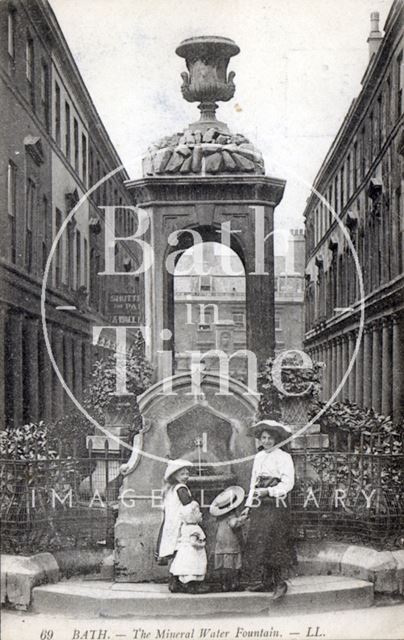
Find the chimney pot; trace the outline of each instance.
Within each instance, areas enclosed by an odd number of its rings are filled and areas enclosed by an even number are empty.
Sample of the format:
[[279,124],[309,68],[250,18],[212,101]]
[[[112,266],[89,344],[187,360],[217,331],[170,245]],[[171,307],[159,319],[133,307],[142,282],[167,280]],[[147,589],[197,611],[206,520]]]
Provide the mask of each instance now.
[[383,37],[379,29],[379,19],[380,17],[379,12],[372,12],[370,16],[371,30],[367,41],[369,46],[369,59],[371,59],[377,52],[380,46]]
[[379,31],[379,21],[380,17],[379,12],[372,12],[370,17],[371,25],[371,31]]

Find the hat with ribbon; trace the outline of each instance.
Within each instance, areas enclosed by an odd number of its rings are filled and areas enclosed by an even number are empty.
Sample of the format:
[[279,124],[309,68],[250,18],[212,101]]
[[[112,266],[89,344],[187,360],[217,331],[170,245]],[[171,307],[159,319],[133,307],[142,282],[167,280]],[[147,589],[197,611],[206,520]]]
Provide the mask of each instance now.
[[178,471],[185,468],[189,467],[193,467],[193,465],[190,461],[183,459],[175,459],[177,460],[170,461],[167,466],[164,476],[164,481],[168,481],[170,477]]
[[278,441],[282,442],[288,438],[292,435],[291,429],[287,426],[277,421],[268,419],[263,419],[255,424],[249,427],[249,435],[253,437],[258,438],[261,436],[262,432],[266,431],[271,434],[275,435]]
[[239,486],[230,486],[221,492],[213,501],[210,506],[209,511],[212,516],[217,517],[228,513],[242,504],[245,496],[245,492],[243,488]]

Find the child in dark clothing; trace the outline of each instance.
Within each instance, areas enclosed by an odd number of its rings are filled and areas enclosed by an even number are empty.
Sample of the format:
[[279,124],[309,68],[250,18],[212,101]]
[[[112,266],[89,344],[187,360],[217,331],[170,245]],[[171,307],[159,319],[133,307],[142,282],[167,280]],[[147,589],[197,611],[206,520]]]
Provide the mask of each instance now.
[[242,487],[234,486],[227,488],[215,498],[210,507],[210,514],[217,518],[218,523],[215,542],[214,563],[215,570],[220,571],[221,591],[242,591],[243,589],[240,584],[240,578],[242,563],[242,533],[241,529],[247,518],[238,514],[238,509],[244,499],[245,494]]

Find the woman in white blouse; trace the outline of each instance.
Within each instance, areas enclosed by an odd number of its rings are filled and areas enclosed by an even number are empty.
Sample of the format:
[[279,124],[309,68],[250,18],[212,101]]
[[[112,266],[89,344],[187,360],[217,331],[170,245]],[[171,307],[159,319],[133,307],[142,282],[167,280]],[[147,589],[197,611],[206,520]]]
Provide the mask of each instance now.
[[286,594],[287,586],[285,580],[291,567],[296,563],[296,556],[292,540],[289,510],[287,496],[294,486],[294,466],[292,456],[278,446],[292,434],[289,428],[273,420],[262,420],[251,428],[252,435],[259,440],[261,450],[255,455],[251,478],[250,489],[243,513],[249,516],[250,522],[244,566],[250,567],[253,572],[258,566],[261,570],[261,579],[259,584],[248,588],[253,591],[267,591],[274,592],[273,598],[278,598]]

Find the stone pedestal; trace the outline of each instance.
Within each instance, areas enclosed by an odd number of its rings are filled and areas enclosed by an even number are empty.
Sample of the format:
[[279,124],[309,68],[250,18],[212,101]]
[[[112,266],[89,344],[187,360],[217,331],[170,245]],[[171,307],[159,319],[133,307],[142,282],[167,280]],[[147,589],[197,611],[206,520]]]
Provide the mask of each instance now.
[[117,500],[120,482],[121,453],[122,449],[119,441],[128,442],[128,435],[131,428],[135,412],[133,396],[120,396],[113,399],[107,411],[105,427],[111,435],[107,436],[98,431],[96,435],[87,436],[87,446],[91,459],[95,461],[95,467],[91,475],[83,480],[79,488],[79,495],[81,499],[87,502],[92,500],[96,494],[102,500],[112,501]]
[[[320,433],[320,424],[315,423],[301,435],[296,436],[290,441],[289,446],[292,455],[297,454],[294,461],[295,465],[296,486],[303,484],[307,486],[314,485],[320,480],[319,476],[313,465],[308,462],[301,454],[308,451],[328,449],[329,441],[328,435]],[[294,435],[309,422],[308,414],[311,394],[299,396],[289,396],[282,398],[281,402],[282,422],[288,425]]]

